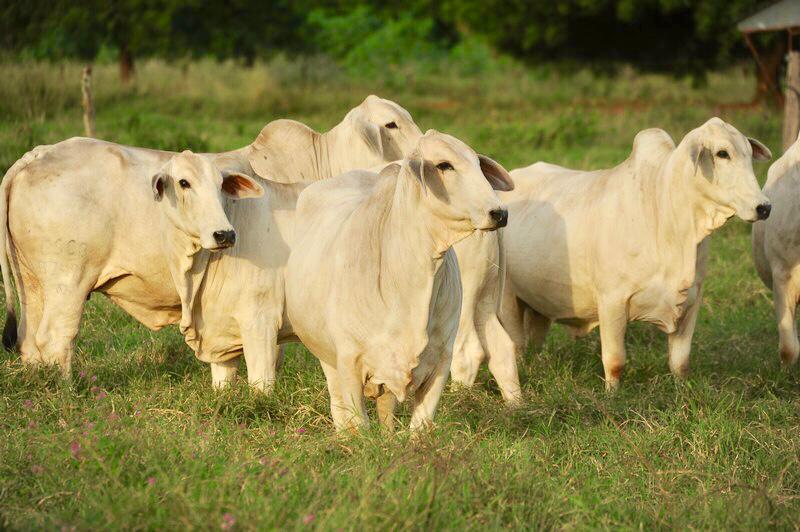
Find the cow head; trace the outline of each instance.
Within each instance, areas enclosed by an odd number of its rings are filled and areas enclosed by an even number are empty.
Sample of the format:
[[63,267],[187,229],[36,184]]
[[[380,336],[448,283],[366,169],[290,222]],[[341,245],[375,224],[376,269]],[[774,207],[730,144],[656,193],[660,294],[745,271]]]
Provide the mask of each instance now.
[[771,157],[771,152],[760,141],[746,137],[732,126],[718,118],[712,118],[704,124],[688,133],[681,143],[681,147],[688,151],[689,161],[687,161],[696,187],[702,197],[714,203],[725,211],[735,215],[748,222],[766,219],[769,215],[771,208],[768,198],[762,193],[753,172],[752,161],[768,161]]
[[402,159],[411,153],[422,134],[409,112],[394,102],[371,94],[360,104],[349,112],[345,117],[342,124],[351,129],[378,159],[371,166],[382,161],[390,161]]
[[187,150],[175,156],[163,166],[161,170],[152,177],[151,183],[154,199],[161,204],[165,216],[177,230],[183,233],[198,244],[201,248],[214,251],[233,246],[236,238],[236,234],[224,211],[223,195],[235,199],[259,197],[263,195],[263,188],[249,176],[234,172],[222,172],[208,160]]
[[463,142],[449,135],[430,130],[420,138],[412,155],[406,162],[411,173],[416,179],[423,192],[422,200],[434,214],[452,230],[462,233],[468,233],[477,230],[491,231],[507,225],[508,212],[493,190],[513,190],[513,182],[507,171],[500,165],[488,157],[478,154]]

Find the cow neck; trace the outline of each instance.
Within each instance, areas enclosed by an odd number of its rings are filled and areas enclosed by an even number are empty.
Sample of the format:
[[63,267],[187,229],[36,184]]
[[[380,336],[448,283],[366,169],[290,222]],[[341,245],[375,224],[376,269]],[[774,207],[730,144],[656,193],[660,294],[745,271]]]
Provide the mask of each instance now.
[[195,333],[192,327],[192,308],[203,279],[209,259],[210,252],[201,248],[198,244],[181,231],[177,230],[168,219],[166,215],[161,213],[162,241],[163,246],[175,288],[181,299],[181,320],[179,325],[181,333],[185,335],[187,343],[195,339]]
[[709,202],[698,196],[693,181],[693,165],[686,163],[691,160],[685,149],[678,145],[666,158],[664,162],[652,174],[656,200],[653,206],[655,213],[643,213],[654,222],[656,229],[655,240],[657,253],[664,278],[673,279],[678,283],[677,289],[684,295],[694,282],[696,274],[698,246],[712,232],[715,227],[711,222],[718,214],[709,208]]
[[435,273],[441,265],[444,254],[453,243],[442,223],[433,216],[424,204],[421,187],[416,183],[416,177],[409,175],[405,164],[394,180],[386,185],[393,186],[393,190],[388,190],[392,195],[388,210],[384,218],[380,241],[381,250],[380,273],[382,280],[391,282],[397,286],[430,286]]
[[380,155],[375,153],[365,142],[347,116],[344,120],[325,133],[319,135],[315,143],[314,150],[316,158],[317,173],[318,179],[333,177],[354,169],[368,169],[379,165],[385,162]]

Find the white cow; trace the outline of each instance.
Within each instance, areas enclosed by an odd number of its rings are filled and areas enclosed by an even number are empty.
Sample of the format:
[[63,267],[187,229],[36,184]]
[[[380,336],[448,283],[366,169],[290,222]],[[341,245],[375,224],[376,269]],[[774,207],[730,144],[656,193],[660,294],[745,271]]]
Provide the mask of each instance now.
[[296,238],[288,263],[286,284],[288,316],[297,335],[322,364],[330,391],[332,416],[337,429],[367,424],[364,394],[379,395],[379,418],[390,426],[395,401],[413,395],[415,403],[410,427],[415,430],[431,422],[449,371],[452,347],[458,325],[461,295],[458,267],[451,246],[478,230],[493,230],[505,224],[507,214],[491,187],[508,189],[510,180],[506,171],[494,161],[476,154],[458,139],[430,130],[420,139],[413,157],[385,167],[379,176],[370,171],[355,171],[307,187],[298,201]]
[[[408,154],[422,134],[408,113],[396,104],[371,96],[367,100],[373,137],[382,149],[364,151],[364,143],[354,142],[350,128],[333,128],[321,142],[318,135],[298,122],[278,121],[266,127],[254,144],[261,155],[250,160],[257,173],[274,181],[296,183],[295,187],[270,187],[263,203],[242,205],[242,212],[230,211],[231,220],[237,228],[240,223],[262,227],[272,223],[278,230],[252,233],[241,231],[240,245],[211,261],[207,278],[208,294],[220,302],[199,304],[195,310],[197,329],[188,333],[187,337],[201,359],[211,362],[214,386],[222,386],[234,379],[238,368],[238,356],[244,353],[250,382],[262,389],[269,389],[274,381],[279,357],[276,343],[293,339],[290,324],[283,314],[282,274],[288,257],[296,196],[308,183],[352,169],[370,167],[382,160],[400,159]],[[497,233],[480,232],[454,245],[460,268],[464,298],[458,332],[453,351],[452,375],[456,382],[472,386],[482,361],[488,359],[490,370],[497,381],[503,396],[509,404],[517,404],[521,398],[513,343],[501,325],[497,315],[501,278],[499,271],[501,260]],[[338,159],[325,164],[325,157],[297,157],[296,153],[315,151],[321,154],[339,154]],[[366,111],[360,107],[350,112],[343,123],[360,118]],[[225,283],[231,276],[236,276],[238,283]]]
[[616,168],[590,172],[571,170],[543,162],[510,172],[517,189],[499,196],[508,206],[511,223],[504,233],[508,268],[500,320],[521,349],[531,339],[541,341],[553,320],[570,325],[577,334],[584,334],[599,325],[606,389],[616,389],[626,358],[624,340],[628,320],[652,322],[669,336],[669,366],[676,377],[687,373],[689,354],[699,306],[708,250],[708,236],[734,214],[749,222],[769,216],[769,200],[760,192],[752,168],[752,160],[767,161],[772,155],[763,144],[742,134],[716,117],[685,135],[677,147],[665,131],[651,128],[637,134],[630,157]]
[[771,216],[766,221],[754,223],[752,236],[754,258],[757,271],[766,286],[772,289],[779,334],[780,359],[787,365],[795,363],[800,352],[800,344],[797,337],[796,312],[797,304],[800,299],[800,217],[797,198],[800,191],[800,140],[798,140],[770,167],[763,191],[770,201],[773,207]]
[[[8,313],[13,321],[14,301],[10,279],[13,271],[23,309],[20,327],[24,331],[23,360],[33,363],[58,364],[66,375],[70,372],[75,340],[87,295],[99,287],[108,294],[116,295],[121,273],[138,272],[144,280],[156,279],[164,292],[176,293],[185,308],[198,288],[190,283],[192,271],[203,268],[210,253],[232,246],[237,236],[223,210],[223,195],[238,199],[261,196],[263,188],[250,177],[236,172],[222,172],[205,158],[186,151],[177,155],[137,149],[89,139],[77,139],[69,142],[82,145],[67,159],[55,146],[38,148],[11,169],[2,186],[0,246],[5,252],[0,255]],[[88,161],[107,169],[102,179],[95,179]],[[136,216],[149,221],[146,225],[130,224]],[[151,301],[158,302],[161,293],[151,294]],[[131,287],[134,293],[142,284]],[[156,269],[163,264],[167,271]]]
[[[54,145],[37,147],[11,166],[3,181],[3,207],[7,212],[12,243],[49,259],[36,267],[38,275],[28,275],[29,266],[21,265],[21,274],[15,275],[23,312],[17,329],[13,299],[7,299],[7,317],[3,338],[7,349],[18,343],[24,362],[42,359],[36,338],[39,330],[48,330],[50,325],[41,323],[44,300],[24,295],[34,289],[25,287],[53,274],[54,279],[60,278],[61,263],[70,262],[71,283],[57,283],[64,295],[57,320],[69,321],[68,316],[80,316],[86,296],[93,291],[101,292],[153,331],[181,320],[181,329],[192,343],[194,298],[186,302],[175,288],[167,260],[158,250],[158,218],[142,206],[146,197],[127,193],[144,175],[152,176],[174,153],[119,145],[91,139],[75,138]],[[219,168],[256,177],[260,186],[268,185],[259,176],[287,180],[287,176],[322,178],[347,169],[371,166],[396,159],[406,143],[406,135],[420,134],[407,112],[395,103],[371,95],[328,133],[318,133],[297,122],[282,119],[268,124],[252,144],[231,152],[202,155]],[[42,201],[38,191],[27,184],[37,182],[48,182],[47,197],[59,197],[72,208],[55,210],[52,203]],[[226,205],[241,232],[251,233],[242,214],[245,202]],[[201,259],[192,273],[193,290],[196,297],[207,261]],[[26,229],[26,220],[35,214],[43,234]],[[52,239],[47,235],[60,234],[65,227],[75,229],[71,238]],[[10,255],[16,252],[11,246],[5,251]],[[251,228],[263,232],[268,228]]]
[[255,171],[271,181],[261,182],[266,189],[265,199],[257,202],[239,202],[229,206],[227,214],[240,236],[235,246],[210,260],[206,271],[197,272],[195,282],[202,286],[192,309],[192,326],[184,329],[186,339],[200,360],[211,363],[213,385],[222,388],[235,378],[241,354],[245,358],[249,383],[265,392],[274,386],[279,358],[279,343],[296,340],[285,314],[284,275],[294,231],[296,202],[300,193],[309,183],[333,176],[337,172],[376,165],[399,158],[413,149],[421,133],[408,112],[394,102],[372,96],[345,117],[343,124],[322,135],[296,122],[281,120],[267,126],[256,141],[260,156],[252,160]]

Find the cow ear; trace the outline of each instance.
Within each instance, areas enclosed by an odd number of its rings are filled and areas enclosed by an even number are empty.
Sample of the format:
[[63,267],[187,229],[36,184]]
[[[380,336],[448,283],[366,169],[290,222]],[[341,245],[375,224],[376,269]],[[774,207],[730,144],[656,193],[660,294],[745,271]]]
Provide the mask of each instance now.
[[164,190],[166,185],[166,181],[169,176],[164,172],[159,172],[152,176],[151,181],[151,185],[155,201],[160,201],[163,197]]
[[242,173],[223,171],[222,191],[228,196],[234,199],[257,198],[263,196],[264,192],[263,187],[252,178]]
[[772,157],[771,151],[763,144],[759,141],[753,138],[748,137],[747,139],[752,147],[753,155],[753,160],[761,162],[769,161]]
[[694,175],[695,175],[700,171],[705,179],[712,181],[713,179],[713,162],[711,152],[709,149],[700,143],[696,143],[691,149],[690,154],[693,163]]
[[366,119],[364,112],[357,112],[353,118],[355,131],[371,152],[376,154],[378,158],[383,159],[384,153],[382,138],[381,133],[381,128],[376,124]]
[[514,188],[514,183],[510,175],[503,166],[490,158],[480,154],[478,155],[481,171],[494,190],[503,191],[512,191]]
[[409,173],[417,179],[425,195],[427,195],[427,186],[425,176],[425,171],[426,161],[417,153],[416,153],[406,160],[405,165],[408,169]]

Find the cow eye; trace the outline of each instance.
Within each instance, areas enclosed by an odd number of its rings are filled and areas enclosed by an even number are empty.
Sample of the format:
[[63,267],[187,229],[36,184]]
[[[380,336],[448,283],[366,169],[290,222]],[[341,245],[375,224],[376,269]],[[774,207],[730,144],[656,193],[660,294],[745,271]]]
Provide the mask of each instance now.
[[730,157],[729,153],[725,150],[721,150],[716,153],[716,156],[722,159],[730,159]]
[[386,124],[385,123],[385,127],[388,129],[397,129],[398,127],[397,123],[393,121]]
[[179,184],[183,189],[187,189],[191,188],[191,187],[190,183],[186,180],[185,179],[181,179],[180,181],[179,179]]
[[441,171],[445,171],[454,170],[454,167],[448,162],[442,162],[436,165],[436,167]]

